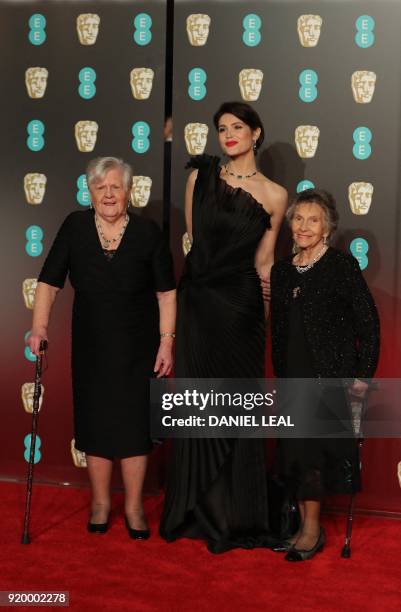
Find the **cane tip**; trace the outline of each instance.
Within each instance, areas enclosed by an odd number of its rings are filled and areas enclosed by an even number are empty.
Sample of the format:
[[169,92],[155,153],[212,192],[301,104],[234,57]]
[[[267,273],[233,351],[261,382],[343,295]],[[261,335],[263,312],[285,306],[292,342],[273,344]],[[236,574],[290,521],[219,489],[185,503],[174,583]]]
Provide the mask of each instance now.
[[25,533],[24,533],[22,537],[21,542],[23,544],[30,544],[30,539],[29,534]]
[[342,550],[341,557],[344,558],[350,558],[351,556],[351,550],[349,546],[347,545],[345,545]]

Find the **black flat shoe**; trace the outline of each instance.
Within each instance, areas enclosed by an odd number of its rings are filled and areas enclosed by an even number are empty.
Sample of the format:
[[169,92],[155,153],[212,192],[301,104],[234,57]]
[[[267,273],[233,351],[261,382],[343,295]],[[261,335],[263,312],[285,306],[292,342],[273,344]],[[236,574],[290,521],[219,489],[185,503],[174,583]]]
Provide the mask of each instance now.
[[131,528],[128,521],[127,517],[125,515],[125,524],[130,537],[130,538],[138,540],[147,540],[150,536],[150,529],[146,529],[140,530]]
[[325,533],[323,528],[320,528],[319,536],[315,545],[312,549],[306,550],[298,550],[295,548],[291,548],[287,553],[285,557],[286,561],[294,562],[307,560],[312,558],[315,554],[322,551],[324,547],[325,543]]
[[92,523],[90,520],[87,524],[87,531],[90,533],[98,533],[102,534],[106,533],[109,527],[109,519],[104,523]]
[[287,552],[295,545],[290,542],[285,540],[280,542],[270,549],[274,552],[280,553]]

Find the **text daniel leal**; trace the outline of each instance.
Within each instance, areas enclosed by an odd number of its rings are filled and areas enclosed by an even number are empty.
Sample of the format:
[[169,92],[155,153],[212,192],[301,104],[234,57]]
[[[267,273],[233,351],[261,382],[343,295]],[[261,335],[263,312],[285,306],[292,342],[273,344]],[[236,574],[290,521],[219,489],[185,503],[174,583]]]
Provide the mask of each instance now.
[[189,416],[185,418],[177,418],[165,414],[162,418],[162,425],[166,427],[205,427],[203,426],[215,427],[294,427],[290,416],[262,415],[260,420],[254,415],[236,415],[224,416],[210,415],[205,418],[198,416]]

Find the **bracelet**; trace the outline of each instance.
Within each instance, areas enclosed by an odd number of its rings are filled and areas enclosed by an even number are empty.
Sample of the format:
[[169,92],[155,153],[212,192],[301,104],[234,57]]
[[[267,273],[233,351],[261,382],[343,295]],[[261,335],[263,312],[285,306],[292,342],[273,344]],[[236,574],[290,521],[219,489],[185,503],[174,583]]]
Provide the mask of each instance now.
[[164,337],[168,337],[175,338],[176,334],[171,332],[162,332],[164,333],[160,333],[160,337],[162,338]]

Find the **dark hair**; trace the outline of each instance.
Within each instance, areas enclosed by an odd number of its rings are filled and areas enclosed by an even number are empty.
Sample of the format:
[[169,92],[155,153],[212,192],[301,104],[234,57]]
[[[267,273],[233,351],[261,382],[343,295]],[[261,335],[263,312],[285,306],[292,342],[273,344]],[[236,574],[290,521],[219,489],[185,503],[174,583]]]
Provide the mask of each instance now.
[[222,104],[214,115],[213,120],[216,130],[218,130],[220,117],[227,113],[232,114],[242,121],[253,130],[260,128],[261,130],[259,137],[256,142],[256,151],[260,148],[264,140],[265,133],[262,122],[257,112],[247,103],[233,101],[235,102],[226,102]]
[[329,236],[337,229],[339,217],[334,197],[328,192],[322,189],[310,188],[301,192],[296,196],[287,210],[286,215],[288,222],[292,221],[297,205],[304,203],[316,203],[322,208],[325,215]]

